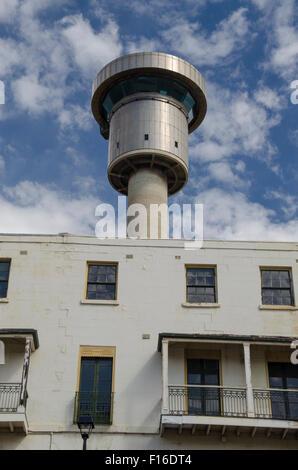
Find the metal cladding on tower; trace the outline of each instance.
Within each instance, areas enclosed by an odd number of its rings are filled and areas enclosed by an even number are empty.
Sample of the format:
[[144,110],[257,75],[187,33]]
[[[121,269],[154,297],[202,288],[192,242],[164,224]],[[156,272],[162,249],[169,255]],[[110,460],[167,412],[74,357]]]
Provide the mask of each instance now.
[[[129,195],[129,181],[133,175],[135,182],[130,187],[138,186],[138,175],[140,175],[140,184],[149,184],[151,176],[155,177],[155,186],[159,177],[162,194],[159,199],[156,189],[156,196],[153,202],[167,202],[167,197],[177,192],[186,184],[188,177],[188,135],[199,126],[206,114],[205,82],[198,70],[187,62],[177,57],[163,53],[143,52],[120,57],[106,65],[98,74],[93,84],[92,101],[92,112],[101,129],[102,136],[109,140],[108,177],[112,186],[122,194]],[[138,194],[137,199],[132,195],[131,202],[142,202],[148,195],[140,199]],[[164,184],[167,192],[165,201]]]

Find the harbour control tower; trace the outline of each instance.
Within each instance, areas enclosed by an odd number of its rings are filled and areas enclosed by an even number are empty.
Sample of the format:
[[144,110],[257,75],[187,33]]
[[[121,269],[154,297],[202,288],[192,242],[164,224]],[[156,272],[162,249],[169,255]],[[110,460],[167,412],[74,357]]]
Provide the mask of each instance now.
[[[150,205],[155,204],[167,204],[168,197],[178,192],[188,181],[188,134],[194,131],[204,119],[206,112],[205,82],[198,70],[186,61],[169,54],[150,52],[132,54],[120,57],[107,64],[98,74],[93,84],[92,97],[92,112],[100,127],[101,134],[105,139],[109,139],[108,176],[111,185],[120,193],[128,196],[128,207],[135,203],[142,204],[147,210],[149,227],[149,222],[158,224],[158,233],[161,233],[159,217],[154,223],[150,218]],[[148,228],[148,239],[150,234]]]

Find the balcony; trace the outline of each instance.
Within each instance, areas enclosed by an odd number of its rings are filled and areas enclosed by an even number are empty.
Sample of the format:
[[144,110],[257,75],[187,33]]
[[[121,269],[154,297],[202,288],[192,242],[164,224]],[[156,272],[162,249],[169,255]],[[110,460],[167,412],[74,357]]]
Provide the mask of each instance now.
[[255,389],[253,390],[255,414],[257,418],[274,419],[298,421],[298,390],[294,389],[282,389],[272,388],[264,390]]
[[22,405],[21,400],[21,395],[22,383],[0,383],[0,428],[5,431],[7,427],[11,431],[9,432],[19,431],[27,433],[28,425],[25,411],[27,398],[27,394],[25,395],[25,399]]
[[74,419],[74,423],[77,423],[79,416],[91,416],[95,425],[112,425],[113,409],[113,405],[114,393],[88,392],[76,392],[75,397]]
[[245,388],[229,388],[218,386],[200,386],[178,385],[169,385],[169,414],[174,415],[191,415],[214,416],[226,416],[243,417],[247,416],[246,401],[246,392]]
[[30,329],[0,329],[0,432],[15,432],[28,433],[28,425],[26,413],[27,397],[27,385],[31,353],[35,351],[39,346],[37,331]]
[[[279,361],[289,362],[291,338],[243,337],[228,335],[170,334],[160,333],[158,350],[162,353],[162,369],[163,389],[160,430],[162,436],[169,429],[176,429],[179,434],[186,433],[205,435],[216,434],[223,437],[228,434],[251,436],[274,437],[282,439],[294,439],[298,437],[298,388],[283,387],[277,389],[277,376],[274,376],[274,388],[270,388],[268,372],[270,367]],[[290,378],[289,383],[297,384],[297,374],[291,365],[293,374]],[[210,384],[204,384],[208,379]]]
[[21,384],[16,384],[10,383],[12,384],[0,384],[0,411],[1,413],[6,412],[17,412],[17,410],[20,405]]
[[[189,415],[212,416],[235,417],[248,417],[246,389],[242,388],[217,386],[200,386],[178,385],[169,385],[169,415]],[[256,418],[289,420],[298,421],[298,390],[271,389],[263,390],[257,390],[253,390],[254,404],[254,411]]]

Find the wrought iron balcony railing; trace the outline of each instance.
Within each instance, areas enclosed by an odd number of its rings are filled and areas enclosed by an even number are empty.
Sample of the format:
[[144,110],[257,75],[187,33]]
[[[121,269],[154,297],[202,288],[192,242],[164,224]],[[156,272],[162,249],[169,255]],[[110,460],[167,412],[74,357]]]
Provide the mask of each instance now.
[[0,383],[0,413],[7,413],[16,412],[18,407],[20,406],[21,383]]
[[[223,416],[238,417],[247,417],[247,403],[246,388],[241,388],[219,386],[203,385],[169,385],[169,413],[173,415]],[[254,389],[253,393],[255,417],[269,419],[298,420],[298,390],[292,389],[273,389]]]
[[113,403],[114,393],[92,392],[76,392],[75,399],[74,419],[74,423],[77,423],[79,416],[91,416],[93,420],[94,424],[112,424],[113,410]]
[[170,414],[178,415],[185,414],[190,415],[213,416],[229,416],[242,417],[247,416],[246,393],[246,388],[240,388],[216,386],[192,385],[169,385],[169,410]]
[[293,420],[298,421],[298,390],[292,389],[280,389],[273,388],[269,389],[253,389],[255,411],[256,417],[261,418]]

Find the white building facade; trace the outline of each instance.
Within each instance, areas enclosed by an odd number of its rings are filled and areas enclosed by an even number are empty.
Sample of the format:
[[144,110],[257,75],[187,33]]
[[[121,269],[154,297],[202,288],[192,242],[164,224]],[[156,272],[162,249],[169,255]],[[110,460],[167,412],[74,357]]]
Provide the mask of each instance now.
[[298,247],[297,243],[205,241],[201,248],[186,249],[183,240],[101,240],[90,236],[0,235],[0,449],[81,449],[82,442],[77,423],[79,415],[91,415],[96,425],[88,442],[88,449],[298,449],[298,365],[292,362],[295,355],[294,342],[298,337]]

